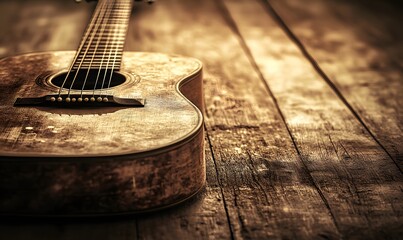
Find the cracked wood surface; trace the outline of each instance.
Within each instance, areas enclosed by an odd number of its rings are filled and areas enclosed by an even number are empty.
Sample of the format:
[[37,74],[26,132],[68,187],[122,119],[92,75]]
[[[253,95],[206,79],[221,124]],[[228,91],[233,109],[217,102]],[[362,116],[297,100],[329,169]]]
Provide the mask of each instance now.
[[[213,239],[266,239],[295,238],[307,239],[326,238],[332,239],[347,238],[399,238],[402,233],[402,175],[398,167],[402,144],[398,89],[401,83],[401,72],[387,64],[382,69],[370,68],[364,57],[360,59],[359,66],[366,75],[350,69],[355,65],[345,60],[350,56],[358,58],[360,54],[347,44],[342,45],[345,52],[335,55],[331,47],[327,47],[328,39],[319,36],[331,36],[332,27],[336,28],[341,36],[347,36],[356,30],[365,33],[368,25],[357,24],[344,29],[351,12],[342,10],[348,3],[338,5],[334,2],[312,1],[312,9],[321,9],[337,15],[318,13],[297,1],[270,1],[304,45],[367,127],[363,125],[300,51],[297,44],[290,38],[263,1],[194,1],[164,0],[150,6],[137,5],[132,17],[126,47],[129,51],[151,51],[180,54],[199,58],[205,65],[206,142],[207,186],[203,193],[183,205],[156,213],[115,219],[39,221],[15,221],[8,223],[3,220],[0,227],[1,239]],[[93,4],[76,4],[72,1],[10,1],[0,2],[0,56],[6,56],[25,52],[75,49],[92,10]],[[363,44],[362,48],[398,62],[399,45],[393,45],[386,51]],[[385,34],[376,30],[372,40],[386,42]],[[319,30],[315,37],[304,33]],[[390,104],[384,105],[377,101],[382,98]],[[376,140],[380,142],[390,154],[384,151]],[[371,91],[381,87],[378,95]],[[364,41],[370,35],[360,34]],[[386,79],[391,79],[391,85],[385,85]],[[363,8],[361,14],[371,14]],[[331,28],[320,27],[321,22]]]

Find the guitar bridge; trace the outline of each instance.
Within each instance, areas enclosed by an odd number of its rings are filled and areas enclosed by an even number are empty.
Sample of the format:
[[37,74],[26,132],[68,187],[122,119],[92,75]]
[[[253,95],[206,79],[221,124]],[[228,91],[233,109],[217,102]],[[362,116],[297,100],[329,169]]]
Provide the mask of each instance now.
[[117,107],[121,106],[132,107],[144,107],[145,103],[145,99],[139,98],[128,98],[118,97],[111,95],[98,95],[64,94],[60,95],[57,94],[53,95],[48,95],[40,97],[30,98],[17,98],[14,104],[15,107],[32,106],[39,106],[62,107],[66,107],[70,108],[79,107]]

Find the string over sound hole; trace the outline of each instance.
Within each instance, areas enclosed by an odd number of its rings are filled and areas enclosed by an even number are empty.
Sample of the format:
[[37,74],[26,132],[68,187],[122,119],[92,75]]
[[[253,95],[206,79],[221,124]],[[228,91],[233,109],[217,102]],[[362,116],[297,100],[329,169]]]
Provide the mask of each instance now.
[[122,84],[126,81],[126,77],[118,72],[113,72],[111,78],[111,72],[106,70],[89,70],[87,77],[87,69],[82,70],[77,71],[79,72],[73,71],[69,73],[67,80],[66,78],[67,72],[62,73],[54,77],[51,81],[52,84],[58,87],[62,87],[62,85],[64,89],[82,90],[105,89],[109,87],[114,87]]

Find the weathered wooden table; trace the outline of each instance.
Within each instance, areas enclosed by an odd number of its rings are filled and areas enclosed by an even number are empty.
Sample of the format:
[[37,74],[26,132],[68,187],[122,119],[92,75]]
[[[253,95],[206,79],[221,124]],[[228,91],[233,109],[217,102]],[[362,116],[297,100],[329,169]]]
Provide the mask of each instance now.
[[[144,215],[86,220],[45,220],[41,221],[1,219],[0,239],[262,239],[340,239],[403,239],[403,160],[403,118],[401,109],[403,105],[403,39],[401,5],[381,1],[261,0],[237,0],[197,1],[162,0],[151,6],[136,4],[126,46],[126,50],[174,53],[200,58],[205,65],[206,140],[207,184],[205,191],[192,200],[171,209]],[[77,4],[72,1],[30,1],[2,0],[0,4],[0,57],[35,51],[60,50],[74,50],[77,46],[94,4]]]

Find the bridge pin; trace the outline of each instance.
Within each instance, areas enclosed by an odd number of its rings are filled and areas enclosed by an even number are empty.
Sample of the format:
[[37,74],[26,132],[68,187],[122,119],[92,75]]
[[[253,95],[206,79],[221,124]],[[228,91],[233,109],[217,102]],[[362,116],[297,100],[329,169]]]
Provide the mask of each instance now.
[[99,102],[103,101],[102,100],[102,97],[98,97],[97,100]]
[[108,98],[106,97],[104,97],[103,100],[103,102],[108,102]]
[[70,102],[71,100],[68,96],[65,100],[66,102]]
[[95,98],[93,97],[91,97],[90,100],[91,102],[95,102]]
[[51,96],[50,101],[55,102],[56,100],[56,98],[54,97],[52,97]]
[[77,99],[78,102],[82,102],[83,100],[81,97]]
[[58,102],[62,102],[63,98],[62,100],[62,97],[58,97],[57,100]]
[[72,98],[71,100],[72,102],[76,102],[76,98]]

